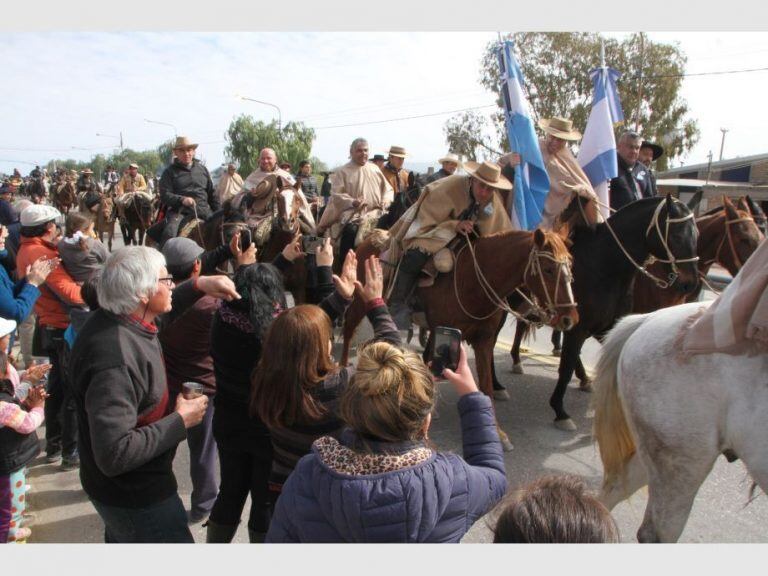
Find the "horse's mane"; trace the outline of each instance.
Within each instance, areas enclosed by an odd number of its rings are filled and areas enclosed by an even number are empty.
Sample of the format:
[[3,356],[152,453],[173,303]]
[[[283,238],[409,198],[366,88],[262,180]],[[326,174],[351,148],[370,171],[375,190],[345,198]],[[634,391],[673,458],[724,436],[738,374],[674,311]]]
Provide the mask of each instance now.
[[[544,247],[550,246],[554,257],[559,260],[572,258],[570,252],[564,240],[558,233],[554,232],[541,230],[545,237]],[[534,234],[530,231],[516,230],[506,230],[482,237],[476,241],[483,243],[492,243],[508,236],[524,234]]]

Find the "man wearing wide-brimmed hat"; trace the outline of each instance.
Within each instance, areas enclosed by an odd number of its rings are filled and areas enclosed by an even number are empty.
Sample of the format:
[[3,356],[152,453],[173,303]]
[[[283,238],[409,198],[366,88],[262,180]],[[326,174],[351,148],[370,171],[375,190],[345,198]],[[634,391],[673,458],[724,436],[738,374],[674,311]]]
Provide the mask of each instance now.
[[656,178],[655,174],[651,168],[653,162],[664,154],[664,148],[657,144],[644,140],[643,141],[640,148],[639,161],[647,168],[649,177],[650,191],[652,196],[658,195],[656,184]]
[[427,183],[433,182],[454,174],[458,168],[460,163],[459,157],[455,154],[450,152],[438,160],[441,165],[440,171],[439,170],[427,178]]
[[91,168],[86,168],[81,171],[78,181],[77,179],[76,191],[78,194],[83,193],[100,194],[102,191],[102,187],[93,177],[94,173]]
[[402,168],[406,154],[405,148],[398,146],[391,146],[388,154],[388,158],[386,164],[381,169],[387,181],[393,189],[395,197],[408,189],[408,172]]
[[575,142],[581,139],[581,133],[573,128],[571,120],[558,117],[539,120],[539,127],[545,132],[545,138],[539,140],[539,146],[550,181],[550,190],[546,198],[540,226],[546,229],[558,229],[560,215],[578,195],[589,200],[580,213],[586,216],[588,224],[593,225],[600,220],[598,198],[588,178],[568,146],[568,142]]
[[135,194],[143,194],[151,203],[153,199],[148,192],[148,188],[146,180],[138,171],[138,165],[134,163],[129,164],[127,173],[122,176],[117,185],[115,191],[115,202],[121,222],[125,220],[125,208],[134,198]]
[[206,220],[220,207],[209,171],[194,155],[198,145],[185,136],[178,136],[173,147],[174,161],[164,171],[159,182],[160,198],[166,209],[164,221],[150,228],[146,233],[162,247],[167,239],[176,236],[182,225],[196,217]]
[[387,158],[382,154],[375,154],[369,161],[374,164],[380,169],[382,169],[385,164],[387,160]]
[[425,187],[417,203],[408,210],[390,230],[393,252],[403,254],[395,284],[389,299],[389,306],[393,318],[399,329],[404,330],[410,326],[410,313],[406,301],[415,284],[419,274],[429,258],[460,234],[476,233],[482,237],[513,228],[499,191],[512,189],[512,183],[502,175],[499,164],[485,161],[481,164],[469,161],[463,164],[468,175],[454,175],[443,178]]

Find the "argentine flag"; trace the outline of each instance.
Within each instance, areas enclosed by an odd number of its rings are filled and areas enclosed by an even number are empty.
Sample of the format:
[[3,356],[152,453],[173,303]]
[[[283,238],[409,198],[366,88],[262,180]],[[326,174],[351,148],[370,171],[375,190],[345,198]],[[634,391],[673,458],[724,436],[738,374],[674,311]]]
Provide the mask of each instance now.
[[532,230],[539,224],[550,184],[548,175],[544,166],[528,103],[523,92],[524,79],[513,54],[513,42],[507,41],[499,48],[499,61],[502,79],[501,92],[503,96],[507,133],[511,150],[518,153],[522,161],[515,171],[514,194],[514,203],[511,214],[512,223],[517,229]]
[[618,167],[614,126],[624,121],[615,81],[620,77],[620,73],[612,68],[602,67],[589,72],[594,84],[594,96],[591,110],[583,137],[577,160],[589,179],[600,201],[605,206],[600,206],[600,212],[606,220],[610,214],[608,207],[610,203],[608,181],[618,175]]

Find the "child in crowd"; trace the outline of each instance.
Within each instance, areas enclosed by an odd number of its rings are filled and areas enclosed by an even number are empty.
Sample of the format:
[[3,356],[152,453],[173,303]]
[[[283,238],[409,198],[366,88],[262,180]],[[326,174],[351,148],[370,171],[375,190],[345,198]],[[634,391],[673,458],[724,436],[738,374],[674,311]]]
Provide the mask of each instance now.
[[94,237],[94,221],[88,214],[76,212],[72,212],[66,217],[65,236],[58,244],[59,255],[65,269],[76,282],[81,283],[91,278],[101,270],[108,256],[108,252],[105,246]]
[[494,543],[615,543],[619,541],[618,529],[608,509],[593,496],[587,494],[584,482],[576,476],[545,476],[507,496],[498,507],[498,516],[494,530]]
[[20,377],[8,359],[6,352],[11,334],[16,329],[16,321],[0,318],[0,543],[23,542],[30,536],[30,529],[21,526],[22,517],[25,507],[25,493],[27,489],[25,468],[40,452],[36,430],[44,420],[44,406],[47,395],[39,381],[50,368],[50,364],[44,365],[37,365],[29,369]]

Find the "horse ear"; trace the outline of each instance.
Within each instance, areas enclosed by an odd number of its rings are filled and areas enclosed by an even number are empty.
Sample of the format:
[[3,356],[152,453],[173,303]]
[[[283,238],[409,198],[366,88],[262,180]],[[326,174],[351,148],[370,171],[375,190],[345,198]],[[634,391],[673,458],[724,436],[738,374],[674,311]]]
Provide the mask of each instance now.
[[668,212],[670,215],[673,211],[673,199],[671,194],[667,192],[666,197],[666,205]]
[[542,249],[545,243],[546,239],[544,232],[540,228],[536,228],[534,232],[534,236],[533,237],[535,246],[539,249]]
[[750,208],[744,196],[740,196],[738,200],[736,206],[739,210],[742,210],[748,213],[750,212]]
[[276,177],[276,183],[278,191],[283,189],[283,183],[281,175]]
[[687,205],[691,211],[695,211],[699,205],[703,197],[703,191],[700,189],[694,193],[693,197],[689,201]]
[[734,205],[727,196],[723,196],[723,203],[724,209],[729,220],[738,219],[739,215]]

